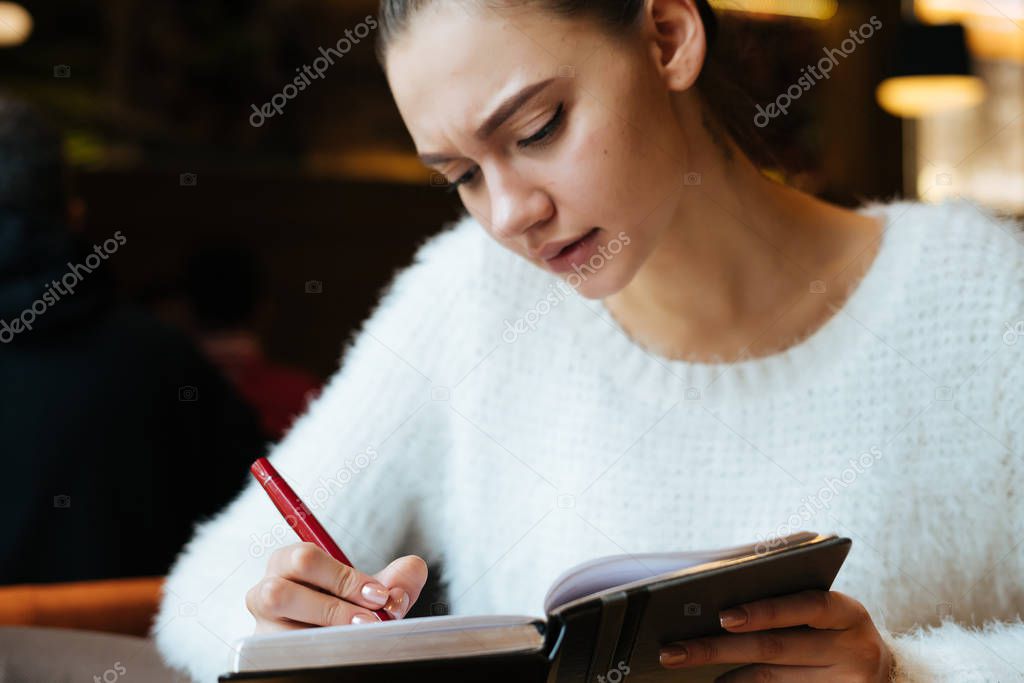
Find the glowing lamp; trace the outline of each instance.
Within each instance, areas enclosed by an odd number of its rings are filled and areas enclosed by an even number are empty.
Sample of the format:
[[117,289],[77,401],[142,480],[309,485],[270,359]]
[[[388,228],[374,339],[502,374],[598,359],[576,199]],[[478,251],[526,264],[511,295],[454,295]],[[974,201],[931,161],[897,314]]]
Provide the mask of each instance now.
[[889,69],[889,76],[877,87],[876,96],[882,108],[894,115],[909,118],[920,117],[945,111],[976,106],[984,100],[987,92],[983,81],[972,74],[964,29],[961,24],[926,25],[909,22],[901,28],[899,45]]
[[25,8],[15,2],[0,2],[0,47],[11,47],[24,43],[31,33],[33,25],[31,16]]

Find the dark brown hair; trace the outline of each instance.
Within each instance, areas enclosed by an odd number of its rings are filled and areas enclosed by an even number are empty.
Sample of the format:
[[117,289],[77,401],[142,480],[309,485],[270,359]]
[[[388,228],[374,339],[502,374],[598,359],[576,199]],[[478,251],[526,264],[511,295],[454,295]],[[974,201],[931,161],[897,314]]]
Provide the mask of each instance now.
[[[753,122],[754,104],[749,95],[729,75],[737,68],[733,58],[735,51],[720,34],[719,20],[706,0],[694,0],[703,22],[708,46],[706,60],[696,86],[711,114],[703,123],[729,160],[732,150],[722,137],[728,136],[752,162],[760,166],[776,164],[776,160],[764,143]],[[595,19],[615,37],[637,28],[646,0],[476,0],[491,5],[506,6],[533,3],[545,10],[561,16]],[[387,50],[397,36],[406,30],[416,12],[434,0],[381,0],[378,17],[380,25],[376,46],[377,58],[383,68],[386,61]]]

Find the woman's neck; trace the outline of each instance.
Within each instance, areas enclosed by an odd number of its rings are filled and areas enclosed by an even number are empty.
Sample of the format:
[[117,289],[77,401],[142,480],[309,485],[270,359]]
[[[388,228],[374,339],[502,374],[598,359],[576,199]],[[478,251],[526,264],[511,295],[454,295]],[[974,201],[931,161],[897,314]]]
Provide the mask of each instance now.
[[604,301],[608,309],[638,343],[667,357],[731,361],[779,352],[818,329],[844,301],[849,290],[873,262],[881,227],[878,220],[825,203],[767,178],[737,149],[729,159],[699,120],[688,122],[682,112],[684,129],[690,132],[688,169],[701,174],[700,184],[683,186],[674,215],[648,260],[627,287]]

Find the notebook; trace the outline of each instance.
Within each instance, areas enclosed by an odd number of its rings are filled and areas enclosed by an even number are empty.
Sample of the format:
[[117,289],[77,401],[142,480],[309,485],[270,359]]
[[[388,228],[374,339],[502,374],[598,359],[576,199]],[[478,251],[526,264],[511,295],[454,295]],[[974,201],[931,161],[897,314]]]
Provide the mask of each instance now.
[[231,669],[220,677],[219,682],[259,680],[265,683],[413,683],[443,679],[447,683],[466,681],[515,681],[549,683],[576,681],[619,683],[628,677],[629,683],[708,682],[737,665],[668,671],[658,661],[659,647],[675,641],[724,632],[718,621],[719,611],[741,603],[813,589],[828,591],[849,551],[851,540],[834,535],[800,532],[773,541],[708,551],[605,556],[570,568],[552,584],[545,599],[545,615],[435,616],[369,624],[307,629],[246,637],[235,644]]

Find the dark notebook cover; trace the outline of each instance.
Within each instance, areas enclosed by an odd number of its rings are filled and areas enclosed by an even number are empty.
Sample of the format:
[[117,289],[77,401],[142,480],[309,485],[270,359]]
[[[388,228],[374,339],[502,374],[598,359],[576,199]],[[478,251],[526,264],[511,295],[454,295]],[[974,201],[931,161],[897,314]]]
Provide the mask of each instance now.
[[293,669],[288,671],[231,673],[220,677],[219,682],[260,681],[267,683],[418,683],[443,679],[446,683],[512,681],[547,683],[606,681],[616,683],[628,678],[630,683],[678,683],[684,681],[709,681],[734,666],[685,670],[667,670],[660,667],[658,655],[661,646],[679,640],[724,633],[718,621],[719,611],[746,602],[813,589],[829,590],[851,547],[850,538],[833,537],[738,562],[717,562],[696,572],[686,569],[577,600],[551,611],[546,622],[538,620],[535,625],[544,637],[543,647],[535,652],[309,669]]

